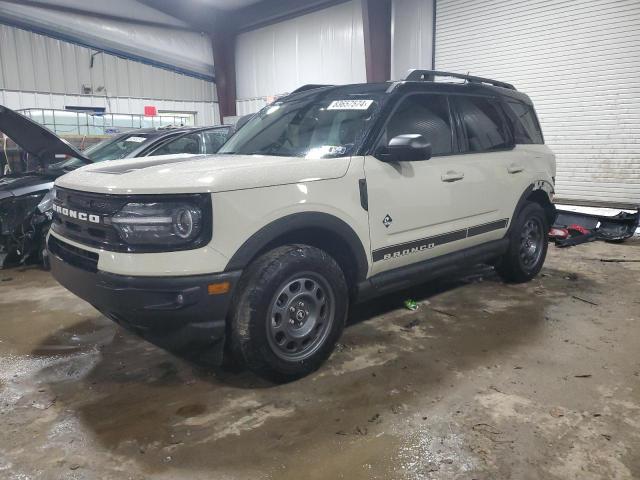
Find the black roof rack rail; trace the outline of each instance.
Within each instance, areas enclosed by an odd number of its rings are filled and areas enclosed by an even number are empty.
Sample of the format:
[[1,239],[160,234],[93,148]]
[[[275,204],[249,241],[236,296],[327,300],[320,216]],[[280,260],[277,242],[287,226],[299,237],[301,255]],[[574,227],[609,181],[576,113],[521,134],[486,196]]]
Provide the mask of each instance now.
[[328,87],[334,86],[335,85],[323,84],[307,84],[301,86],[289,93],[290,94],[299,93],[305,91],[319,88]]
[[513,90],[517,89],[511,84],[486,78],[444,71],[431,70],[411,69],[407,73],[403,80],[406,81],[435,81],[435,77],[447,77],[463,79],[471,83],[482,83]]

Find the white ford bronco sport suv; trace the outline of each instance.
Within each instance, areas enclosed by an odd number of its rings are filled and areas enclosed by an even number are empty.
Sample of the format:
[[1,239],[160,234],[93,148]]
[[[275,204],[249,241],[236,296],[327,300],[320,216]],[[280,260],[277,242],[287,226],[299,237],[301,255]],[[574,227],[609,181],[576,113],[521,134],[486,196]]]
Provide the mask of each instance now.
[[[303,376],[318,368],[329,356],[342,332],[350,304],[446,274],[465,265],[490,262],[507,282],[527,282],[540,271],[546,255],[548,226],[554,221],[553,190],[556,159],[544,142],[531,100],[509,84],[484,78],[415,69],[402,81],[373,84],[304,87],[262,109],[213,156],[145,158],[103,162],[68,173],[55,181],[54,218],[48,242],[53,275],[60,283],[119,324],[164,347],[208,352],[210,360],[221,362],[225,354],[261,375],[283,381]],[[435,82],[439,75],[465,80],[461,82]]]

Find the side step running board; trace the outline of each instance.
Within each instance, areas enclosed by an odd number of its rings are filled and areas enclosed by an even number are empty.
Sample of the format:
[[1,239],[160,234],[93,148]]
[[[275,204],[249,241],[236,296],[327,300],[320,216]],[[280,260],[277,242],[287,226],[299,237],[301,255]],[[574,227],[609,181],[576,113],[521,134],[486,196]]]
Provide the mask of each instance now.
[[431,259],[377,274],[362,282],[358,285],[356,302],[362,301],[425,282],[434,278],[468,267],[494,259],[507,251],[510,242],[507,238],[503,238]]

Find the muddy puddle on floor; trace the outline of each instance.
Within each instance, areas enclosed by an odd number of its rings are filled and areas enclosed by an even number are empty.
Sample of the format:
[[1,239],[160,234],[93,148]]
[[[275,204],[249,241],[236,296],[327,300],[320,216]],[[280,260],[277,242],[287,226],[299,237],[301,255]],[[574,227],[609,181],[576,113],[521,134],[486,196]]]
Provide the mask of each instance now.
[[[623,361],[625,352],[638,340],[638,324],[631,321],[634,299],[607,293],[607,283],[638,282],[639,273],[627,269],[621,278],[602,278],[610,273],[576,255],[576,259],[551,258],[541,277],[526,285],[503,285],[489,269],[478,269],[459,279],[433,283],[354,307],[346,331],[329,363],[309,377],[287,385],[272,385],[244,372],[215,372],[178,358],[121,330],[84,303],[65,293],[46,273],[30,270],[0,284],[0,402],[0,478],[214,478],[218,479],[439,478],[630,478],[638,467],[636,426],[640,426],[637,392],[629,386],[638,362]],[[612,332],[601,314],[611,309],[624,325]],[[415,313],[401,307],[408,296],[421,304]],[[23,290],[43,289],[31,299]]]

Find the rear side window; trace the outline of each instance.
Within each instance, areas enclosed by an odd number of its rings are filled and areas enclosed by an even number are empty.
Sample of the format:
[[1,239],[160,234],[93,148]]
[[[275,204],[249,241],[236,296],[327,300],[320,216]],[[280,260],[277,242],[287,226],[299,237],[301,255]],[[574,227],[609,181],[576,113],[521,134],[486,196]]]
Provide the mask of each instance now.
[[481,97],[463,96],[452,97],[461,120],[464,136],[461,146],[463,152],[481,152],[512,147],[512,143],[502,110],[495,99]]
[[229,129],[225,128],[221,128],[203,132],[204,142],[204,152],[202,153],[211,154],[216,153],[219,149],[226,141],[229,135]]
[[448,102],[446,97],[441,95],[417,94],[409,96],[402,101],[389,120],[384,133],[383,142],[387,143],[396,136],[406,134],[422,134],[431,145],[433,155],[452,154],[452,132]]
[[516,144],[542,144],[544,143],[542,134],[539,123],[535,114],[533,107],[525,104],[521,102],[509,100],[505,102],[505,108],[506,114],[511,125],[514,136],[514,140]]
[[170,141],[157,149],[150,154],[150,156],[155,156],[171,154],[201,154],[201,139],[199,133],[193,133],[178,138],[178,139]]

